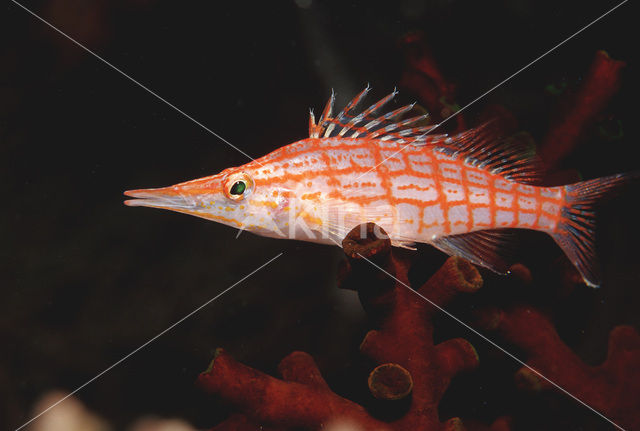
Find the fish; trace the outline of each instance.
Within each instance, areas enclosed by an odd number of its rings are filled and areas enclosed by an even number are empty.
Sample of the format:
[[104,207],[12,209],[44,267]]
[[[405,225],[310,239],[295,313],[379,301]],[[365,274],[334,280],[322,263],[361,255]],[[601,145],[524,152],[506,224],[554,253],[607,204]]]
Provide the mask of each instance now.
[[317,123],[312,109],[309,115],[309,137],[285,146],[241,166],[228,168],[217,174],[164,187],[125,191],[127,205],[165,209],[196,216],[264,236],[338,245],[353,228],[371,221],[385,231],[394,246],[414,249],[417,243],[429,244],[450,255],[460,256],[475,264],[499,273],[508,272],[506,252],[509,248],[509,229],[526,229],[544,232],[552,237],[579,272],[587,285],[597,287],[600,283],[595,247],[596,205],[600,199],[638,175],[618,174],[561,186],[539,186],[545,167],[525,139],[500,138],[492,121],[456,134],[433,133],[438,125],[428,124],[428,113],[404,118],[413,109],[414,103],[387,112],[383,109],[397,94],[396,90],[362,111],[357,107],[370,90],[368,86],[334,116],[335,95],[333,91]]

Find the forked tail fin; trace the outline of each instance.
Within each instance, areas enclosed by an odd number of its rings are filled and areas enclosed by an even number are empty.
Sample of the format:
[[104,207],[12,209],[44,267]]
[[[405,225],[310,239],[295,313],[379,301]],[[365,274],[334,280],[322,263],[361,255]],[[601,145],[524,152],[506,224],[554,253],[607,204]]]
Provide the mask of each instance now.
[[596,217],[595,208],[598,201],[614,189],[638,177],[640,173],[630,173],[628,174],[619,174],[585,181],[564,186],[565,194],[565,205],[562,209],[562,219],[556,231],[552,236],[582,276],[586,284],[592,287],[599,287],[600,279],[595,251],[595,227]]

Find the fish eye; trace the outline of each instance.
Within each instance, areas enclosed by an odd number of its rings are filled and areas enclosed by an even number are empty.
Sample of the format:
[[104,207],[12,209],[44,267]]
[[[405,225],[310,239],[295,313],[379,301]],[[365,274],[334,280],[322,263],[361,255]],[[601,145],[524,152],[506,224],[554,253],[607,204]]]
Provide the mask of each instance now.
[[244,199],[245,196],[249,194],[253,187],[253,179],[245,172],[237,172],[228,176],[224,182],[223,190],[226,197],[232,200],[237,201]]
[[232,195],[242,195],[246,189],[246,184],[244,181],[241,180],[236,182],[231,186],[230,193]]

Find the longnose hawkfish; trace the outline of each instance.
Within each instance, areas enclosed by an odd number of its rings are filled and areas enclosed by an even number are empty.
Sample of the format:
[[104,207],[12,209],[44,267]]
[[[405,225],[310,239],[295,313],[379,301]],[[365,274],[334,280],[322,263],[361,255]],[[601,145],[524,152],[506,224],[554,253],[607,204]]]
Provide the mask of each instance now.
[[265,236],[338,244],[353,227],[366,222],[374,222],[386,231],[394,245],[411,248],[416,243],[430,244],[450,255],[456,255],[497,272],[506,272],[503,250],[506,238],[504,228],[532,229],[550,234],[591,287],[600,283],[595,268],[594,230],[595,226],[594,203],[605,194],[631,177],[626,173],[555,187],[536,186],[542,172],[540,161],[530,147],[517,140],[497,139],[488,124],[454,135],[429,133],[435,126],[417,126],[427,115],[400,119],[414,107],[408,105],[384,114],[379,111],[396,95],[396,91],[359,113],[356,108],[369,90],[368,86],[336,115],[332,115],[334,102],[333,93],[317,123],[311,110],[308,138],[280,148],[243,166],[228,168],[218,174],[162,188],[132,190],[124,193],[136,199],[126,201],[126,205],[162,208],[197,216]]

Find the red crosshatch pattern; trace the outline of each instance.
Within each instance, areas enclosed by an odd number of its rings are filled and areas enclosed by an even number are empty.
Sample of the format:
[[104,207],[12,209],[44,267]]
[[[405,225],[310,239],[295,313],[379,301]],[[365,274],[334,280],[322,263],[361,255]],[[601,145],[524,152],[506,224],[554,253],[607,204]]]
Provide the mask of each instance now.
[[[457,157],[445,154],[437,149],[437,135],[427,146],[410,146],[399,152],[404,146],[394,141],[381,141],[374,139],[330,138],[321,139],[311,138],[276,151],[258,160],[264,167],[252,163],[245,165],[245,169],[255,166],[254,179],[257,187],[280,187],[290,189],[304,183],[319,207],[327,201],[345,202],[358,207],[359,216],[352,223],[370,221],[374,219],[383,220],[382,226],[402,239],[427,243],[440,236],[465,233],[484,229],[516,227],[554,232],[559,221],[564,200],[562,187],[547,188],[515,183],[500,176],[469,164]],[[307,210],[304,215],[311,221],[318,221],[322,217]],[[347,231],[353,226],[344,226]]]

